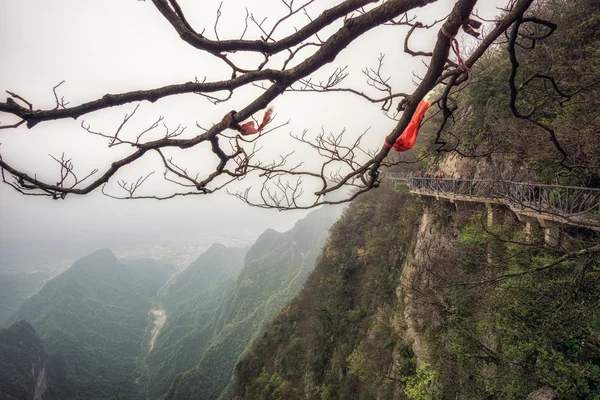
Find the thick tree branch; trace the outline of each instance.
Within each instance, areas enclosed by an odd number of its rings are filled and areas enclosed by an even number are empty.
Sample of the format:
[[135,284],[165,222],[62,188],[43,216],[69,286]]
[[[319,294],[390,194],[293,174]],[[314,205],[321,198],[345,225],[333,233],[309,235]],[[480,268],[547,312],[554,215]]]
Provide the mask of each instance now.
[[[325,11],[311,22],[293,34],[280,40],[272,42],[267,41],[271,36],[267,34],[264,40],[211,40],[206,38],[192,29],[185,19],[179,7],[175,11],[167,0],[152,0],[154,4],[185,42],[198,49],[207,51],[211,53],[245,51],[257,52],[267,54],[275,54],[300,44],[334,22],[371,3],[377,2],[377,0],[353,0],[343,1],[337,6]],[[171,0],[170,3],[175,3]]]
[[[440,102],[446,120],[452,116],[451,104],[446,101],[469,76],[470,72],[452,65],[448,59],[451,39],[462,29],[473,35],[476,25],[470,16],[477,0],[456,0],[453,10],[447,17],[431,51],[414,52],[407,48],[410,35],[421,25],[411,25],[407,12],[432,3],[437,0],[346,0],[327,10],[314,19],[305,10],[315,0],[309,0],[297,8],[287,3],[288,13],[271,26],[255,21],[265,36],[259,40],[244,40],[248,19],[254,21],[254,17],[247,11],[243,38],[235,40],[219,40],[217,29],[221,12],[219,8],[213,29],[218,40],[211,40],[193,29],[177,0],[153,0],[154,5],[187,43],[224,61],[233,70],[232,79],[211,82],[199,81],[170,85],[153,89],[106,95],[96,100],[69,107],[54,91],[56,108],[41,110],[11,91],[5,103],[0,103],[0,111],[18,117],[20,122],[0,128],[15,127],[25,123],[30,128],[42,122],[79,117],[88,113],[112,107],[145,100],[153,102],[168,96],[190,93],[200,94],[215,104],[231,99],[239,88],[255,85],[265,90],[239,110],[226,113],[220,122],[190,138],[179,137],[184,128],[179,127],[158,139],[142,141],[151,135],[144,135],[158,126],[160,119],[135,137],[127,139],[123,127],[134,114],[126,115],[113,135],[96,132],[82,122],[82,127],[90,133],[108,139],[109,145],[126,144],[133,148],[132,153],[113,163],[92,181],[77,180],[69,160],[58,160],[62,167],[58,183],[49,183],[21,171],[0,158],[0,169],[14,178],[13,187],[28,194],[45,195],[61,198],[68,194],[86,194],[109,182],[120,169],[137,161],[153,150],[159,154],[164,170],[163,177],[169,182],[198,192],[186,191],[164,196],[149,196],[137,193],[152,173],[142,175],[131,183],[121,180],[117,183],[126,193],[125,198],[148,198],[167,199],[178,195],[207,194],[224,187],[230,182],[241,179],[254,171],[265,181],[257,202],[248,191],[235,194],[249,204],[270,208],[310,208],[320,204],[335,204],[348,201],[380,184],[378,168],[394,164],[386,159],[390,149],[383,146],[377,152],[361,148],[360,139],[346,144],[344,140],[345,133],[327,134],[323,131],[313,140],[302,135],[293,137],[301,143],[308,146],[323,159],[318,166],[304,169],[303,163],[287,166],[291,153],[268,165],[254,159],[258,147],[253,142],[264,136],[264,131],[247,139],[228,135],[226,129],[240,130],[240,123],[268,107],[278,96],[287,91],[342,92],[354,94],[374,103],[381,103],[384,111],[389,111],[395,99],[401,98],[398,111],[404,111],[392,131],[387,134],[386,141],[392,143],[400,136],[410,121],[419,102],[440,83],[447,85]],[[408,24],[412,27],[404,42],[409,54],[430,56],[425,74],[412,94],[394,92],[390,78],[382,75],[383,55],[379,59],[379,68],[364,70],[369,85],[384,95],[372,96],[356,89],[336,87],[348,75],[344,67],[338,67],[327,81],[315,83],[313,74],[335,60],[342,51],[365,33],[379,26]],[[214,170],[204,175],[189,173],[184,165],[167,156],[166,148],[189,149],[203,143],[213,152]],[[517,0],[511,3],[511,9],[482,41],[465,63],[470,68],[501,35],[524,14],[534,0]],[[311,21],[291,35],[279,40],[273,36],[280,25],[300,12],[305,12]],[[261,54],[265,58],[255,70],[240,69],[229,57],[232,52],[253,52]],[[317,181],[316,200],[308,205],[301,202],[303,178]],[[283,69],[265,69],[271,55],[287,50],[290,55],[282,57]],[[326,198],[328,194],[345,187],[354,188],[354,192],[341,200]],[[314,51],[293,67],[287,68],[293,58],[310,45]],[[319,32],[337,22],[339,29],[322,41]],[[76,185],[66,185],[67,178],[76,180]],[[547,79],[562,96],[555,81]],[[228,141],[224,149],[220,140],[224,138]],[[227,92],[223,97],[217,92]],[[538,23],[530,18],[527,22]]]

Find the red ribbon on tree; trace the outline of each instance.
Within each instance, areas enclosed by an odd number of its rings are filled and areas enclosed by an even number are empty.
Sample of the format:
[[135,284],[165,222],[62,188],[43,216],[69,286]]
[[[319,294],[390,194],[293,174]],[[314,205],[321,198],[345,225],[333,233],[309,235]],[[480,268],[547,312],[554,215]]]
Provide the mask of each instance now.
[[243,135],[247,135],[259,133],[267,124],[270,120],[273,112],[273,107],[268,107],[263,117],[261,124],[257,128],[254,121],[250,121],[243,124],[239,125],[238,131]]
[[399,152],[403,152],[412,149],[415,145],[419,127],[426,111],[432,105],[428,100],[421,100],[408,125],[396,141],[392,144],[387,141],[387,138],[384,142],[384,147],[393,148]]
[[450,43],[451,47],[457,58],[457,62],[460,68],[466,71],[470,71],[470,69],[464,62],[464,61],[460,55],[459,44],[455,37],[455,36],[450,35],[445,29],[443,25],[442,24],[441,30],[442,34],[450,39]]

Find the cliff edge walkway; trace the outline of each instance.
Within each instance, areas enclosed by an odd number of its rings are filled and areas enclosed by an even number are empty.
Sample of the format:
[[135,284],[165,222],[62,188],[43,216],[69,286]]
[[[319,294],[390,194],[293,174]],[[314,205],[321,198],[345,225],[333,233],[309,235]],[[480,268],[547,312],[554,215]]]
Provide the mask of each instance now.
[[600,189],[570,186],[548,185],[531,183],[504,181],[455,179],[424,177],[403,174],[385,173],[383,178],[393,181],[405,181],[411,193],[421,196],[434,197],[438,199],[446,199],[452,202],[472,202],[483,203],[489,206],[495,204],[504,205],[520,217],[537,219],[541,224],[548,223],[554,223],[587,228],[600,231]]

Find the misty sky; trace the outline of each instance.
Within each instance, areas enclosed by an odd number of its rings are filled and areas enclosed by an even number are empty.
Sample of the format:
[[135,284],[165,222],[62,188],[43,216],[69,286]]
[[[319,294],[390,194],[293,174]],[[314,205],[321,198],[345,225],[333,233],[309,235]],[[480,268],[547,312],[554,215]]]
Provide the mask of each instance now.
[[[57,93],[72,105],[96,99],[107,93],[118,93],[205,78],[209,81],[226,79],[231,71],[223,63],[196,50],[181,40],[150,2],[131,0],[20,0],[0,2],[0,89],[13,91],[32,102],[35,108],[54,108],[52,87],[65,80]],[[0,241],[12,238],[49,238],[97,243],[98,247],[111,246],[126,239],[131,242],[153,242],[205,232],[248,231],[251,236],[269,227],[284,231],[307,212],[283,212],[251,208],[224,193],[162,201],[120,201],[106,198],[98,192],[84,197],[70,196],[64,201],[54,201],[48,198],[22,196],[6,185],[0,185]],[[134,110],[135,103],[86,115],[79,119],[43,123],[30,130],[23,126],[10,130],[0,130],[0,152],[6,162],[53,182],[59,170],[48,154],[59,156],[63,152],[72,159],[80,176],[96,167],[101,171],[113,161],[132,152],[125,145],[108,149],[106,139],[92,136],[80,127],[81,120],[106,134],[113,133],[125,114]],[[322,125],[329,131],[338,132],[346,126],[348,141],[370,128],[365,140],[368,148],[377,148],[396,122],[381,115],[380,106],[347,95],[287,93],[273,102],[277,115],[275,124],[291,120],[289,125],[265,137],[261,159],[268,161],[280,154],[298,150],[294,160],[316,165],[319,159],[290,140],[288,132],[301,133],[305,128],[314,135]],[[365,67],[375,67],[378,54],[386,53],[384,69],[396,90],[410,92],[414,87],[412,71],[418,74],[424,71],[422,60],[402,54],[405,27],[381,27],[363,36],[350,46],[316,78],[325,78],[334,66],[347,66],[351,75],[343,86],[369,91],[360,70]],[[262,91],[251,87],[237,91],[229,102],[214,106],[201,96],[187,95],[163,99],[154,103],[143,102],[125,132],[133,136],[161,115],[171,129],[180,124],[188,127],[186,137],[197,135],[196,123],[208,127],[217,122],[231,109],[241,109]],[[280,0],[224,1],[219,28],[220,38],[238,38],[244,28],[245,6],[260,20],[267,16],[267,26],[286,11]],[[215,14],[220,1],[180,0],[181,5],[193,27],[212,38]],[[109,186],[112,193],[119,194],[115,179],[132,179],[154,170],[158,172],[147,184],[146,191],[166,191],[160,164],[153,156],[119,173]],[[203,145],[184,152],[173,150],[171,154],[192,171],[208,172],[217,163],[207,146]],[[454,2],[445,0],[416,11],[418,20],[427,23],[446,15]],[[436,31],[415,34],[410,43],[414,49],[429,51],[433,45]],[[498,13],[495,7],[506,2],[480,0],[477,9],[482,16],[490,18]],[[306,17],[301,15],[277,31],[281,37],[307,21]],[[249,68],[256,64],[257,58],[236,54],[232,59]],[[313,16],[338,2],[322,0],[309,10]],[[246,38],[257,38],[261,33],[251,24]],[[0,113],[0,122],[7,124],[16,121]],[[257,184],[255,180],[245,180],[239,188]],[[335,31],[336,27],[325,32],[325,37]],[[274,57],[273,66],[282,59]]]

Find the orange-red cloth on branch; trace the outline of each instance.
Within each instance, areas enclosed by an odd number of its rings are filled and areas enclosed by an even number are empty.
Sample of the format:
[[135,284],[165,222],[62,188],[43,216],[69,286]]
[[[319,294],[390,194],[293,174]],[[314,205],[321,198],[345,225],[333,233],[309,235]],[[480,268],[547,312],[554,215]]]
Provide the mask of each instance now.
[[256,128],[254,121],[250,121],[240,125],[239,132],[243,135],[255,134],[260,132],[266,125],[270,120],[273,112],[273,108],[269,107],[266,111],[262,121],[260,125]]
[[430,107],[431,103],[423,99],[418,105],[416,110],[412,117],[410,122],[403,132],[393,145],[385,140],[384,145],[389,148],[393,147],[396,151],[401,152],[409,150],[413,148],[416,142],[419,127],[426,111]]

